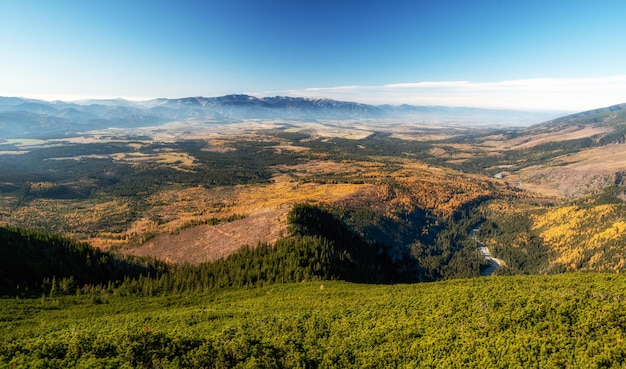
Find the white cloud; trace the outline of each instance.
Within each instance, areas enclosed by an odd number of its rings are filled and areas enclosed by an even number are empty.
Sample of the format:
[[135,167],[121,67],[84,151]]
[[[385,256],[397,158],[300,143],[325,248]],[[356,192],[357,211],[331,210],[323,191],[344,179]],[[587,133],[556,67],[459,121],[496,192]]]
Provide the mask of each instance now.
[[328,98],[376,104],[404,104],[458,106],[492,108],[535,110],[553,110],[582,111],[626,102],[626,75],[593,78],[573,78],[567,79],[545,78],[508,80],[491,82],[451,81],[430,81],[390,84],[375,86],[360,86],[356,85],[346,86],[320,87],[260,93],[255,94],[264,96],[279,94],[295,96]]

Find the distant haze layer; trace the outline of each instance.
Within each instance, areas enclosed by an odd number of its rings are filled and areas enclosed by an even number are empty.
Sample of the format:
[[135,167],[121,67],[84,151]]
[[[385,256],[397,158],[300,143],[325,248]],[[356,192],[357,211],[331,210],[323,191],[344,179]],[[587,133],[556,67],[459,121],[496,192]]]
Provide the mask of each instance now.
[[193,120],[216,124],[252,119],[290,120],[294,121],[373,120],[389,123],[397,122],[423,124],[465,126],[528,126],[564,115],[558,112],[538,112],[433,106],[393,105],[373,105],[335,100],[280,96],[260,98],[247,95],[229,95],[220,97],[193,97],[174,99],[162,98],[144,101],[130,101],[121,99],[101,100],[88,100],[77,102],[49,101],[0,96],[0,138],[35,137],[81,132],[105,128],[127,128],[159,125],[167,122]]

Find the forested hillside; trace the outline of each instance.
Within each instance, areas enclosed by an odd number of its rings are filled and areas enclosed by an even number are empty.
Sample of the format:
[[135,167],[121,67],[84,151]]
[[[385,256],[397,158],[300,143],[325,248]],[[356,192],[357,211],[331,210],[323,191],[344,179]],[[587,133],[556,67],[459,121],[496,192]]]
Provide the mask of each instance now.
[[153,274],[166,268],[164,264],[151,260],[142,260],[135,258],[130,258],[95,249],[85,243],[74,241],[65,237],[20,229],[0,228],[0,293],[7,294],[15,293],[24,295],[37,294],[42,291],[51,292],[72,293],[78,289],[95,285],[104,285],[143,275]]
[[493,254],[506,262],[506,267],[500,269],[498,273],[550,274],[577,271],[597,271],[622,273],[626,271],[626,205],[621,198],[624,191],[624,186],[612,186],[592,194],[554,206],[526,204],[512,204],[501,201],[492,202],[482,209],[486,221],[481,225],[477,236],[485,242]]

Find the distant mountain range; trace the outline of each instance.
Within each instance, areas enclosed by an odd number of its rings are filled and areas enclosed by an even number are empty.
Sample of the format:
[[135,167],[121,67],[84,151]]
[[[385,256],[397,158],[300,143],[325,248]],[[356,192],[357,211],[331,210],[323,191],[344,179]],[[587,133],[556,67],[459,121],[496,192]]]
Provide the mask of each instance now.
[[192,97],[172,99],[161,98],[144,101],[131,101],[120,99],[79,101],[75,102],[37,100],[13,97],[0,97],[0,138],[52,136],[112,127],[127,128],[156,125],[171,121],[205,120],[209,123],[226,123],[247,119],[311,120],[350,120],[369,119],[410,120],[420,124],[527,126],[554,118],[563,114],[556,113],[433,106],[391,105],[372,105],[326,99],[316,99],[282,96],[259,98],[247,95],[228,95],[219,97]]

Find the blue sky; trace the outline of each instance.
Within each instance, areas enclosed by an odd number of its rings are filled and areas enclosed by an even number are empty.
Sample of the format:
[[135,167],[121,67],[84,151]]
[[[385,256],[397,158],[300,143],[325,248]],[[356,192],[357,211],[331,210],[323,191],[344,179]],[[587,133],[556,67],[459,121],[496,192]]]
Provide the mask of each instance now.
[[242,92],[259,96],[283,95],[332,98],[372,103],[466,106],[527,109],[582,110],[626,102],[626,1],[529,0],[523,1],[462,1],[274,0],[164,1],[152,0],[62,1],[0,0],[0,95],[50,99],[115,98],[145,99],[159,97],[214,96]]

